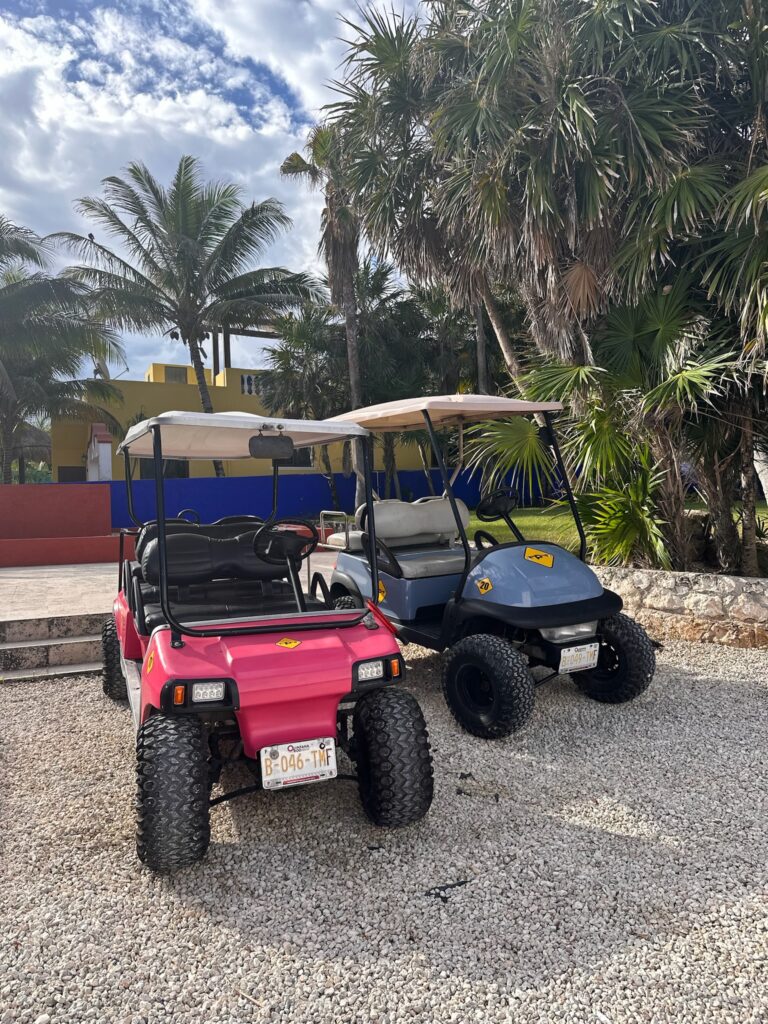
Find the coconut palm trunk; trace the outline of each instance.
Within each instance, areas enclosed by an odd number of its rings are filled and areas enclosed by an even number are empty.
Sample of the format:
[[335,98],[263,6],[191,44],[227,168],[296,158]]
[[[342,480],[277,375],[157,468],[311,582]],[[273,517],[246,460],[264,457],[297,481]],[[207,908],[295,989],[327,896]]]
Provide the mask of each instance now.
[[476,351],[477,373],[477,386],[479,394],[487,394],[489,390],[487,363],[487,342],[483,317],[483,304],[477,303],[473,309],[476,327]]
[[[199,343],[191,337],[184,337],[184,341],[189,350],[194,371],[203,411],[207,414],[212,414],[214,410],[209,388],[205,375],[205,370],[202,359]],[[213,465],[216,477],[221,478],[225,476],[223,464],[220,460],[213,460]]]
[[482,292],[483,301],[509,373],[514,380],[520,376],[523,371],[522,366],[512,346],[511,340],[502,316],[489,285],[485,282]]
[[340,509],[339,497],[331,461],[327,445],[320,446],[321,458],[329,486],[333,508]]

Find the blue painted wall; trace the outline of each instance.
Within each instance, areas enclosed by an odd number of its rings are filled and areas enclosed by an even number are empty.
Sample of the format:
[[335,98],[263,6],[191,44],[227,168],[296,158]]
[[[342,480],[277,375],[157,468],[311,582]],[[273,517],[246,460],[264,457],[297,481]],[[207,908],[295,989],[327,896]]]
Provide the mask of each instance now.
[[[210,522],[224,516],[243,514],[268,515],[272,505],[272,477],[253,477],[169,479],[165,482],[166,515],[173,516],[186,508],[195,508],[203,522]],[[316,518],[322,509],[333,509],[333,503],[328,482],[321,474],[302,474],[280,473],[278,510],[281,516],[297,516],[303,518]],[[154,480],[136,480],[133,485],[135,509],[139,520],[156,519]],[[114,529],[131,526],[127,505],[126,487],[124,481],[113,481],[110,485],[111,493],[112,525]],[[454,484],[455,493],[472,509],[477,505],[480,495],[480,476],[464,470]],[[402,471],[398,473],[404,500],[413,500],[429,493],[426,479],[422,471]],[[343,509],[348,512],[354,511],[354,478],[336,474],[336,484]],[[384,493],[384,473],[375,473],[374,488],[382,497]],[[438,470],[432,470],[435,493],[441,493],[442,489]]]

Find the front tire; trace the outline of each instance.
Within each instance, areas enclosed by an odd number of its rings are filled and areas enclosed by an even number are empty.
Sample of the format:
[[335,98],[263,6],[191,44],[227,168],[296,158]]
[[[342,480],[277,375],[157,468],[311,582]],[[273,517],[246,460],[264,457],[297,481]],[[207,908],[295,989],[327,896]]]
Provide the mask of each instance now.
[[433,797],[433,771],[427,729],[420,706],[411,694],[393,687],[384,687],[361,698],[355,708],[353,720],[354,749],[361,802],[367,817],[377,826],[402,827],[420,820],[428,811]]
[[121,668],[120,649],[115,620],[112,616],[104,621],[102,628],[102,643],[103,663],[102,684],[103,692],[114,701],[126,701],[128,698],[126,681]]
[[502,738],[520,729],[528,720],[533,712],[535,687],[526,658],[504,638],[488,634],[477,634],[466,637],[449,649],[445,659],[442,684],[444,697],[455,719],[462,728],[476,736],[488,739]]
[[207,744],[202,722],[194,716],[174,717],[157,714],[148,719],[139,730],[137,738],[137,852],[140,860],[156,873],[170,874],[202,859],[208,848],[210,837],[209,801],[210,775]]
[[649,686],[654,676],[656,664],[655,652],[651,641],[644,629],[634,620],[622,613],[603,621],[601,628],[601,643],[598,666],[592,670],[574,673],[573,678],[579,689],[589,698],[603,703],[616,704],[627,702],[642,694]]
[[349,594],[345,594],[334,598],[333,603],[334,609],[341,610],[361,609],[361,604],[356,598]]

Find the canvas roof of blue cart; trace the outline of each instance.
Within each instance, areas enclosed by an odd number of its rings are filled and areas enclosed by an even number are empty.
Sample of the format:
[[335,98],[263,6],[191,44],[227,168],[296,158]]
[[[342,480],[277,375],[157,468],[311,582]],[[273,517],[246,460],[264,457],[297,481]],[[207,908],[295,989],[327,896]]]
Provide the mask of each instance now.
[[395,432],[424,429],[424,413],[427,412],[434,427],[438,427],[507,418],[514,416],[560,411],[564,407],[558,402],[536,402],[485,395],[462,394],[439,396],[423,396],[389,402],[358,409],[333,417],[329,422],[350,424],[354,422],[373,432]]

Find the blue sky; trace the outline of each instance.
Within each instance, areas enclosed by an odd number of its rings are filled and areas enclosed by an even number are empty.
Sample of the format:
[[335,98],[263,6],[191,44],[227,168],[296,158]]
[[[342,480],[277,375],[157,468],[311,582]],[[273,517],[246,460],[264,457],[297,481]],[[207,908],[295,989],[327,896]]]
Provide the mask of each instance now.
[[[101,178],[118,172],[131,160],[143,160],[160,179],[168,179],[182,152],[199,155],[209,176],[233,179],[243,186],[249,199],[280,198],[294,222],[293,229],[273,246],[269,261],[296,269],[315,269],[320,202],[300,184],[280,179],[278,167],[286,155],[303,145],[307,128],[333,95],[326,83],[336,75],[344,47],[340,37],[348,33],[339,16],[355,17],[355,5],[347,0],[123,0],[119,4],[81,0],[17,0],[0,6],[0,212],[42,234],[63,229],[90,230],[72,208],[76,197],[98,193]],[[151,360],[182,361],[181,348],[159,337],[127,338],[129,375],[138,378]],[[254,350],[242,341],[232,355],[243,366],[257,362]]]

